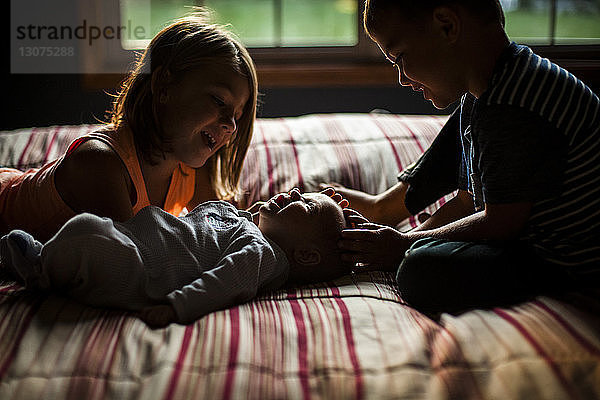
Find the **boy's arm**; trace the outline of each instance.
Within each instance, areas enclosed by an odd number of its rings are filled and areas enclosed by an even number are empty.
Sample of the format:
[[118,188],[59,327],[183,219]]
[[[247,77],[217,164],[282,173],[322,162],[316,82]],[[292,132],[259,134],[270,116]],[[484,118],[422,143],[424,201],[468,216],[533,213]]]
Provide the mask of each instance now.
[[515,239],[524,227],[529,217],[533,202],[491,205],[486,203],[484,211],[473,213],[445,224],[442,223],[466,211],[467,199],[468,192],[460,191],[457,200],[449,202],[439,209],[438,216],[432,222],[426,221],[424,228],[403,233],[392,228],[370,223],[359,224],[356,229],[349,229],[342,231],[342,239],[339,246],[344,252],[342,259],[347,262],[378,266],[384,269],[392,270],[397,268],[408,248],[419,239],[431,237],[456,241],[503,240]]
[[408,187],[407,183],[401,181],[385,191],[377,195],[373,195],[360,191],[344,187],[337,184],[322,184],[320,188],[324,189],[332,187],[338,193],[350,202],[350,207],[358,212],[371,221],[384,225],[395,226],[411,215],[405,205],[405,195]]
[[420,158],[401,172],[398,177],[399,182],[384,192],[374,195],[344,187],[338,184],[322,184],[321,189],[330,186],[350,201],[350,207],[358,211],[371,221],[384,225],[395,226],[411,215],[416,215],[426,207],[445,195],[454,191],[458,188],[458,171],[461,161],[461,145],[459,133],[459,113],[455,111],[442,128],[430,146]]
[[282,285],[287,275],[287,262],[282,262],[281,255],[277,254],[273,248],[250,234],[246,234],[234,240],[226,250],[227,255],[221,259],[215,267],[202,273],[199,278],[180,289],[174,291],[167,295],[168,300],[175,310],[177,315],[177,321],[184,324],[192,322],[211,312],[229,307],[249,300],[255,296],[260,288],[277,280],[281,280]]
[[496,240],[507,240],[516,239],[527,223],[533,204],[532,202],[523,202],[521,203],[499,204],[485,204],[484,210],[467,216],[436,228],[413,231],[404,234],[404,240],[410,244],[419,239],[429,237],[459,241]]
[[474,207],[471,193],[463,190],[459,190],[457,195],[440,207],[429,219],[410,231],[410,232],[414,232],[435,229],[463,218],[474,213]]

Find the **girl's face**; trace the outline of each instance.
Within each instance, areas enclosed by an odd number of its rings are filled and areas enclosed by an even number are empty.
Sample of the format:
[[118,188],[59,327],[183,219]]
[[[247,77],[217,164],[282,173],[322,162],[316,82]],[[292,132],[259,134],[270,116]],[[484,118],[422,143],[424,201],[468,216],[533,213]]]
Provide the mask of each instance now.
[[205,68],[186,72],[181,78],[167,87],[160,97],[159,119],[163,130],[173,152],[166,154],[169,158],[195,168],[202,167],[208,159],[230,140],[237,131],[237,126],[249,97],[249,87],[248,80],[229,67],[225,66],[211,66]]

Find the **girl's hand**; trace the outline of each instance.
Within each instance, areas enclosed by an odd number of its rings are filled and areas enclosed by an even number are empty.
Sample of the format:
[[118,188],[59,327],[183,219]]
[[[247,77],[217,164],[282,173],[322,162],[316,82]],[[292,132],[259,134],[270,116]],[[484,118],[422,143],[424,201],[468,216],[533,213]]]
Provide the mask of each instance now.
[[357,190],[348,188],[336,183],[322,183],[318,186],[323,190],[332,189],[344,198],[348,200],[349,204],[352,208],[357,210],[368,218],[374,221],[377,196],[373,195]]
[[343,209],[347,208],[350,204],[350,202],[346,199],[332,187],[326,187],[319,193],[326,195],[330,197]]
[[[356,264],[373,269],[393,270],[397,269],[411,243],[404,234],[390,227],[365,222],[356,224],[357,229],[346,229],[342,231],[342,238],[337,246],[343,251],[342,258],[343,261]],[[354,215],[350,217],[358,221],[361,217]]]
[[140,312],[139,317],[148,325],[152,328],[162,328],[167,326],[171,323],[176,321],[176,315],[175,311],[171,305],[158,305],[156,306],[146,307]]

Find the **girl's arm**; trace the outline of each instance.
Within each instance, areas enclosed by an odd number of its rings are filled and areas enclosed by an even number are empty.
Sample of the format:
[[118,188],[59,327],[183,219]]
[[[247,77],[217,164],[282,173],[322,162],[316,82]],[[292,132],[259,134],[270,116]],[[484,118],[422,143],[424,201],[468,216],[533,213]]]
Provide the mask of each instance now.
[[329,184],[321,184],[319,188],[324,189],[331,187],[350,202],[350,207],[354,209],[373,222],[384,225],[395,226],[411,215],[405,205],[405,197],[408,186],[405,182],[399,182],[385,191],[376,195],[372,195],[361,191],[347,188],[335,183]]
[[106,144],[96,140],[89,140],[81,145],[60,163],[56,170],[55,183],[58,192],[67,205],[76,213],[88,212],[99,216],[108,217],[117,221],[125,221],[133,216],[132,207],[136,193],[126,168],[116,153]]

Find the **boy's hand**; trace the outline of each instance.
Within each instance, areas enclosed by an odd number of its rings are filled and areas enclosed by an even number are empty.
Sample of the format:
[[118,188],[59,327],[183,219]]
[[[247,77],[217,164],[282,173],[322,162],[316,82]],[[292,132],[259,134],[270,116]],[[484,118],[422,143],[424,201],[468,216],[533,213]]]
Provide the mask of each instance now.
[[355,228],[360,224],[367,224],[371,222],[357,211],[353,209],[348,208],[344,208],[343,211],[344,217],[347,223],[347,226],[351,228]]
[[[343,251],[342,258],[343,261],[353,263],[359,263],[371,269],[375,269],[393,270],[397,269],[411,243],[402,233],[390,227],[371,223],[360,223],[356,225],[357,229],[346,229],[342,231],[342,238],[339,243],[339,247]],[[359,219],[356,215],[351,218]]]
[[176,315],[175,311],[171,305],[158,305],[156,306],[146,307],[140,312],[139,317],[148,325],[152,328],[162,328],[167,326],[171,323],[176,321]]

